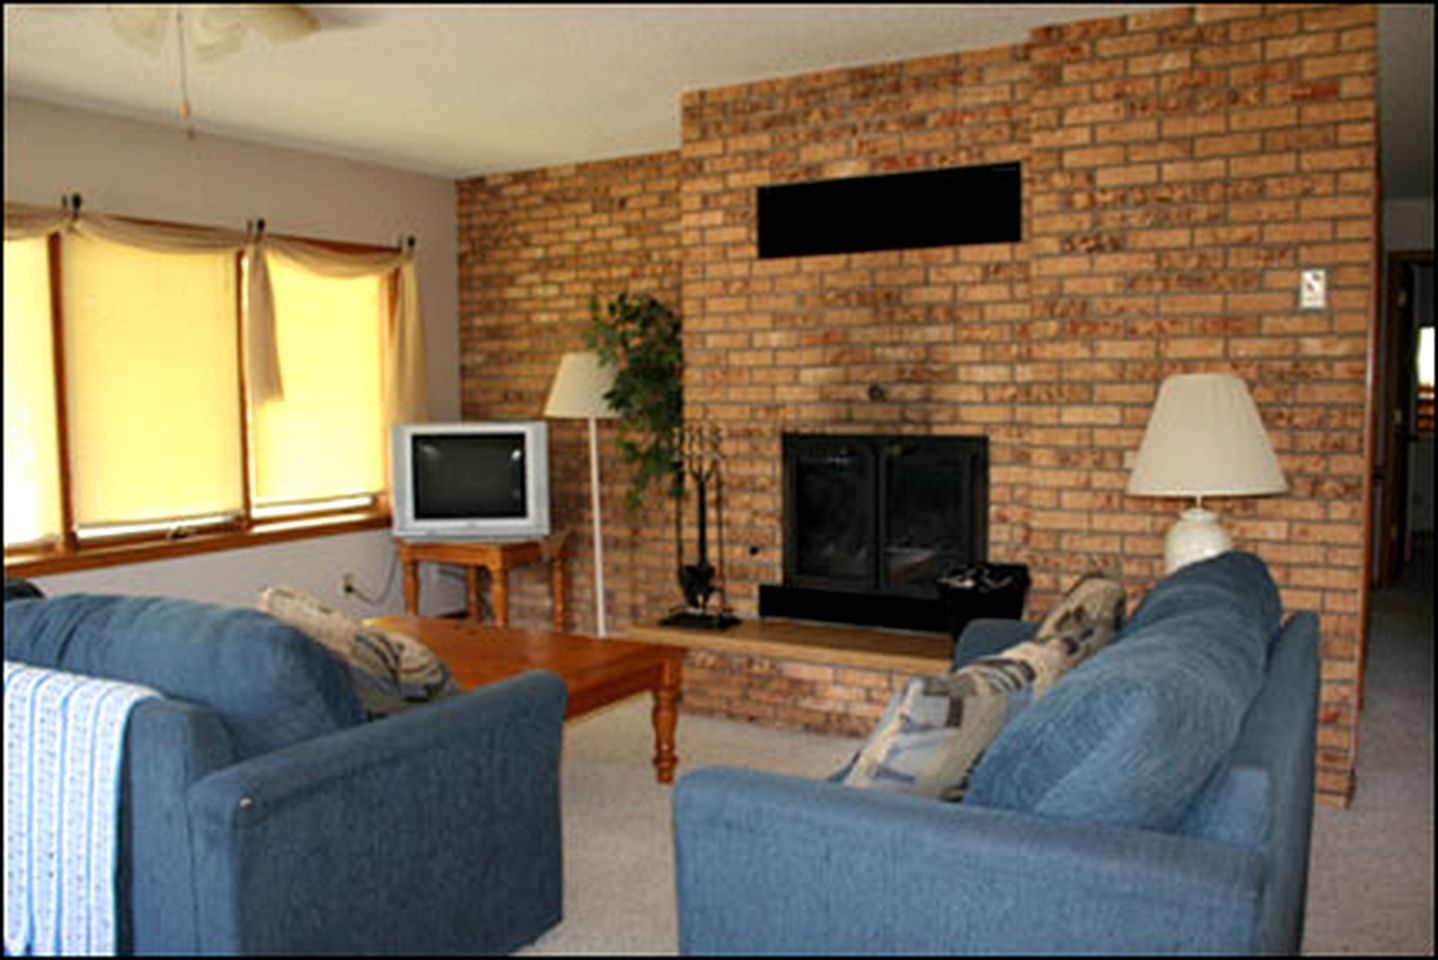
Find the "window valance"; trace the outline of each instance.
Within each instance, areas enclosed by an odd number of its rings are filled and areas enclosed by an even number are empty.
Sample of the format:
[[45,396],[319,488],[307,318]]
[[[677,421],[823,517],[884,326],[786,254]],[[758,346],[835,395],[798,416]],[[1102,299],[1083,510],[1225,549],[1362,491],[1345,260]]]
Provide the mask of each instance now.
[[427,419],[427,394],[422,313],[412,246],[389,251],[342,251],[325,244],[265,234],[262,226],[243,231],[134,220],[74,210],[56,210],[6,202],[5,213],[5,240],[41,237],[67,231],[95,239],[167,253],[235,251],[246,253],[249,265],[247,286],[248,308],[245,315],[246,370],[253,402],[261,404],[284,397],[274,324],[274,302],[266,257],[279,256],[291,265],[322,276],[342,279],[395,274],[398,286],[388,321],[384,366],[384,389],[387,418],[393,423]]

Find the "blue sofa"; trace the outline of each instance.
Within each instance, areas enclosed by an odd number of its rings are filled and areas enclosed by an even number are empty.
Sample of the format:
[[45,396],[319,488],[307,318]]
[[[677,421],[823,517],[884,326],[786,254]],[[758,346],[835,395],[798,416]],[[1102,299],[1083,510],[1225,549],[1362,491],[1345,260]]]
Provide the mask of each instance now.
[[[673,801],[680,946],[684,954],[1039,954],[1298,953],[1301,941],[1313,793],[1318,664],[1317,619],[1299,612],[1282,624],[1278,593],[1261,559],[1234,551],[1179,570],[1152,589],[1112,644],[1078,666],[1005,727],[977,764],[961,804],[746,770],[709,768],[691,772],[678,783]],[[1029,637],[1034,627],[1014,621],[975,621],[959,640],[956,665]]]
[[125,734],[116,901],[119,950],[139,954],[403,954],[506,953],[532,940],[560,920],[562,889],[559,765],[566,688],[552,673],[536,672],[367,723],[343,665],[305,635],[258,611],[174,599],[80,595],[46,597],[6,579],[5,659],[77,673],[145,684],[165,694],[135,706]]

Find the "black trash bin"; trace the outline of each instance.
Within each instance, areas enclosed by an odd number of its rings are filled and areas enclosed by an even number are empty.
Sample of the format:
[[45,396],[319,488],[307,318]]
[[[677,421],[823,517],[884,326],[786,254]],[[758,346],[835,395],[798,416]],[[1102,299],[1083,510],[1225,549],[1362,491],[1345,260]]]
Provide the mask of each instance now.
[[1025,564],[984,563],[955,568],[936,581],[950,631],[956,641],[966,625],[972,620],[978,618],[1021,619],[1030,582],[1029,567]]

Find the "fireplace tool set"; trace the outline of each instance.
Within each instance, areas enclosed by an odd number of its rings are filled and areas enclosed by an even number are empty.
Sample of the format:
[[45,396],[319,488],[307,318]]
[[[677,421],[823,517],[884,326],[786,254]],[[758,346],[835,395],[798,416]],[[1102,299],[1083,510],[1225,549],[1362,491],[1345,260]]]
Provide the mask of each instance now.
[[[719,428],[715,426],[689,425],[676,430],[674,464],[676,493],[675,524],[675,554],[678,561],[677,575],[687,607],[660,621],[663,625],[701,629],[724,629],[739,623],[724,603],[723,576],[723,503]],[[692,481],[696,511],[696,531],[697,560],[685,564],[684,519],[687,481]],[[718,567],[709,560],[709,514],[712,497]]]

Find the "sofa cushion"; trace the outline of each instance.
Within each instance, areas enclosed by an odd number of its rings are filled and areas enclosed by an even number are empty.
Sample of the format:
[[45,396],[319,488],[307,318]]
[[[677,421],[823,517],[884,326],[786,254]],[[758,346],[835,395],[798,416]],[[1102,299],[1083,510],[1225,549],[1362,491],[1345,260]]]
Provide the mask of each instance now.
[[398,632],[368,627],[309,593],[290,586],[275,586],[260,592],[257,605],[260,610],[298,629],[322,645],[347,666],[354,691],[371,719],[391,715],[413,706],[462,692],[444,663],[418,639]]
[[974,770],[964,802],[1133,827],[1168,830],[1177,826],[1196,794],[1230,752],[1246,712],[1262,683],[1268,647],[1277,627],[1277,594],[1263,562],[1248,554],[1233,552],[1182,568],[1153,589],[1113,645],[1074,670],[1038,704],[1015,719],[994,742]]
[[1046,694],[1063,675],[1109,641],[1124,613],[1125,591],[1118,582],[1095,574],[1083,577],[1057,605],[1032,639],[1016,644],[1000,654],[981,658],[946,675],[913,678],[891,700],[875,731],[838,780],[846,784],[955,801],[963,797],[972,768],[1010,720]]
[[258,755],[361,722],[364,717],[343,666],[304,634],[258,611],[169,598],[106,596],[77,594],[5,604],[5,654],[8,659],[151,686],[169,696],[203,704],[214,710],[232,739],[237,759]]
[[1238,645],[1235,649],[1261,669],[1266,665],[1267,656],[1278,635],[1282,613],[1281,597],[1265,563],[1254,554],[1242,551],[1229,551],[1214,558],[1182,567],[1158,583],[1148,594],[1125,626],[1125,633],[1141,629],[1150,621],[1168,618],[1173,612],[1210,604],[1228,609],[1256,627],[1259,632],[1235,637],[1217,637],[1218,641]]

